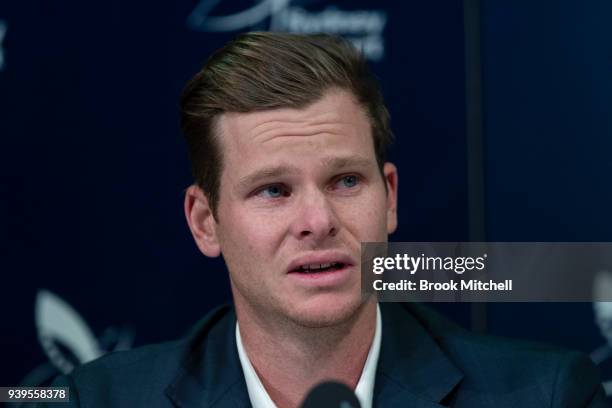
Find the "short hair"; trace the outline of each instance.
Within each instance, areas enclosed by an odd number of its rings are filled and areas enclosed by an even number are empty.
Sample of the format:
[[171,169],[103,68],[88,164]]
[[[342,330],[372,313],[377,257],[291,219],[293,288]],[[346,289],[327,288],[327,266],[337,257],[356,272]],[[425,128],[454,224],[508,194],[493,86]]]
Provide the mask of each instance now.
[[222,147],[216,129],[218,118],[224,113],[244,113],[282,108],[303,108],[319,100],[330,89],[339,88],[350,92],[366,113],[370,121],[377,164],[381,172],[386,158],[386,151],[393,138],[389,123],[390,118],[377,82],[369,69],[364,56],[347,41],[339,37],[326,34],[304,35],[268,32],[251,32],[240,35],[210,56],[203,68],[187,83],[181,98],[181,129],[186,139],[195,183],[205,192],[215,220],[219,196],[221,173],[223,169]]

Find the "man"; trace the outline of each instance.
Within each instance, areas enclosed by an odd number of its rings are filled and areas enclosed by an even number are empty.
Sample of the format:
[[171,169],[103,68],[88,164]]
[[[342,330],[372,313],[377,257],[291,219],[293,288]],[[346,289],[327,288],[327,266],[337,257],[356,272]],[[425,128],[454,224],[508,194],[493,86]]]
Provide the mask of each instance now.
[[471,334],[417,305],[378,305],[375,297],[362,294],[360,283],[360,242],[384,242],[397,225],[398,174],[395,166],[385,161],[385,150],[391,139],[388,114],[378,89],[361,56],[343,40],[327,35],[307,36],[251,32],[237,38],[215,54],[185,88],[182,103],[182,126],[189,148],[196,183],[185,192],[185,215],[198,248],[209,257],[223,256],[229,271],[234,305],[211,312],[186,340],[110,355],[82,368],[55,383],[70,386],[72,404],[85,406],[272,407],[297,407],[316,384],[332,378],[354,389],[363,407],[603,406],[601,389],[592,365],[580,355],[528,344],[519,344]]

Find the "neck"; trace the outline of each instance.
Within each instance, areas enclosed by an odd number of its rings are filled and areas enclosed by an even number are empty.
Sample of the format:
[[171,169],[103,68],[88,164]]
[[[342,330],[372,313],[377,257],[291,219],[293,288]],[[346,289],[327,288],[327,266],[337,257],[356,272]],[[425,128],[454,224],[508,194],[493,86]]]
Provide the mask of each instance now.
[[244,303],[236,301],[236,312],[240,327],[241,339],[250,361],[271,398],[280,407],[297,407],[311,388],[324,380],[335,380],[341,382],[354,389],[360,378],[374,336],[376,324],[376,301],[372,298],[361,305],[354,315],[346,321],[330,327],[306,327],[284,321],[276,322],[268,316],[262,316]]

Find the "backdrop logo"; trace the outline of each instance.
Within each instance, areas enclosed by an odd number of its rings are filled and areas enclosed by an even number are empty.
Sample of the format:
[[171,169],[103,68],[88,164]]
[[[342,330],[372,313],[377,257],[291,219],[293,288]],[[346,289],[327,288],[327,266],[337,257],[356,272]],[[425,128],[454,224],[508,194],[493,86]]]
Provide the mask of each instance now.
[[4,40],[7,28],[7,23],[1,20],[0,21],[0,71],[3,70],[5,63],[3,44],[3,40]]
[[92,360],[111,351],[126,350],[131,348],[134,336],[131,330],[109,327],[99,337],[95,336],[89,325],[73,307],[60,297],[47,290],[40,290],[37,294],[34,307],[35,311],[34,318],[39,341],[49,361],[33,369],[21,382],[20,386],[34,386],[47,385],[56,375],[70,373],[75,367]]
[[385,11],[379,10],[341,10],[334,5],[330,5],[319,11],[310,11],[298,6],[291,6],[291,0],[262,0],[251,7],[234,13],[220,16],[212,13],[220,0],[202,0],[187,18],[187,24],[189,28],[196,31],[213,32],[221,32],[242,31],[250,29],[256,26],[272,31],[281,31],[304,34],[325,32],[340,35],[348,39],[370,59],[376,61],[384,58],[384,43],[383,32],[387,22],[387,15]]

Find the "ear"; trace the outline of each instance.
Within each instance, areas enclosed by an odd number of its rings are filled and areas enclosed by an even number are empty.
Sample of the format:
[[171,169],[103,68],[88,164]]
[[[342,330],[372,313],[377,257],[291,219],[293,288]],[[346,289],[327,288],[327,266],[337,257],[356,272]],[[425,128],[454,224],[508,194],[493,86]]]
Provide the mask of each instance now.
[[387,230],[389,234],[393,233],[397,227],[397,202],[398,180],[398,175],[396,166],[390,162],[386,162],[383,168],[384,180],[387,186]]
[[216,223],[208,200],[202,189],[196,185],[192,185],[187,189],[185,194],[184,209],[186,219],[194,239],[201,252],[210,257],[216,257],[220,255],[220,248],[216,228]]

